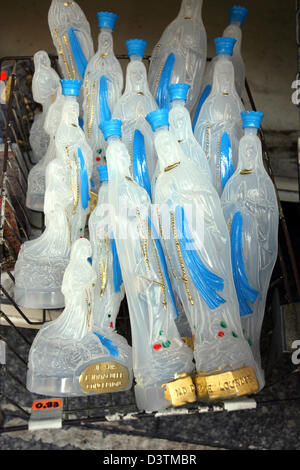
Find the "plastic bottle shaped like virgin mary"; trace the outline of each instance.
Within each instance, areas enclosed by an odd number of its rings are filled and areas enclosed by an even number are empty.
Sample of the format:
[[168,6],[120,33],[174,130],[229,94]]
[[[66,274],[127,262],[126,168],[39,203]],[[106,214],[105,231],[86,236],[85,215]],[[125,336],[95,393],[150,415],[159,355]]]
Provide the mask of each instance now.
[[[162,109],[152,113],[147,117],[155,133],[155,144],[161,166],[161,171],[156,183],[154,200],[158,208],[158,226],[175,289],[181,301],[194,336],[194,357],[196,364],[197,375],[195,379],[199,399],[225,399],[240,396],[258,391],[259,387],[259,378],[250,347],[244,337],[242,331],[231,267],[229,236],[218,195],[214,187],[193,162],[184,155],[180,146],[168,128],[168,109]],[[231,386],[223,385],[228,382]],[[247,382],[242,379],[248,377]]]
[[260,345],[261,328],[264,316],[267,294],[270,280],[277,257],[278,245],[278,222],[279,218],[277,200],[274,186],[264,167],[262,157],[261,142],[257,134],[263,115],[262,113],[250,111],[242,113],[244,134],[240,142],[238,167],[226,186],[221,199],[224,215],[230,232],[231,244],[231,253],[233,273],[239,304],[239,310],[244,334],[250,345],[257,363],[261,368]]
[[55,101],[57,93],[60,87],[60,79],[55,70],[51,67],[51,63],[47,52],[42,50],[35,53],[33,58],[35,70],[33,75],[32,84],[32,92],[34,101],[42,105],[42,112],[36,114],[30,131],[29,140],[32,151],[32,160],[35,164],[46,154],[49,143],[49,135],[44,127],[45,120],[50,106]]
[[132,377],[132,370],[122,365],[123,355],[121,348],[118,349],[106,338],[94,333],[92,312],[94,285],[96,280],[96,274],[89,261],[92,253],[90,242],[84,238],[76,241],[72,247],[70,261],[63,277],[62,290],[65,297],[65,308],[57,319],[43,325],[34,340],[29,355],[27,378],[27,387],[31,392],[51,396],[81,396],[125,390],[131,387]]
[[15,284],[14,297],[17,304],[26,308],[49,309],[55,309],[64,307],[64,297],[61,291],[61,286],[64,273],[69,261],[72,237],[69,215],[71,211],[73,197],[68,173],[62,160],[56,158],[49,163],[46,170],[46,186],[44,208],[46,228],[40,237],[34,240],[25,242],[22,246],[15,267]]
[[90,26],[82,10],[75,1],[56,0],[52,0],[48,14],[48,22],[53,42],[58,54],[58,59],[62,74],[65,79],[78,80],[83,80],[87,64],[94,54],[94,50]]
[[154,151],[151,129],[145,118],[146,114],[158,108],[149,88],[147,78],[147,73],[145,65],[143,61],[144,54],[147,43],[141,39],[129,39],[126,44],[130,61],[126,70],[126,85],[125,90],[121,97],[116,104],[111,117],[122,121],[122,138],[128,149],[131,159],[130,170],[133,175],[133,169],[134,135],[137,130],[142,134],[145,148],[145,157],[150,183],[152,180],[157,158]]
[[203,104],[195,124],[194,131],[194,135],[202,147],[208,159],[210,167],[214,185],[219,195],[221,195],[226,183],[234,171],[237,165],[238,155],[238,147],[239,141],[242,136],[242,127],[241,112],[245,109],[235,89],[234,76],[234,68],[231,59],[235,39],[222,37],[215,39],[218,59],[215,64],[214,68],[212,89],[210,94]]
[[44,128],[47,133],[50,137],[50,139],[46,154],[43,157],[30,171],[28,177],[28,182],[26,198],[26,206],[33,210],[43,212],[44,208],[44,201],[46,182],[45,176],[47,165],[56,157],[55,136],[61,117],[62,109],[64,102],[64,96],[62,95],[61,84],[59,84],[59,89],[57,90],[56,99],[50,106],[45,119]]
[[202,19],[202,0],[182,0],[180,10],[178,16],[166,28],[153,50],[149,70],[149,81],[150,89],[157,102],[159,108],[168,107],[169,103],[169,85],[175,83],[185,83],[190,84],[191,88],[186,105],[188,110],[191,111],[196,103],[200,92],[207,55],[207,39],[205,30]]
[[89,211],[90,189],[90,181],[92,174],[92,167],[93,163],[92,156],[92,151],[87,143],[84,131],[80,127],[78,123],[79,119],[79,107],[78,98],[82,82],[75,80],[61,80],[62,86],[62,92],[64,96],[64,104],[62,110],[61,120],[56,133],[55,140],[56,152],[57,156],[63,160],[69,176],[69,180],[73,196],[73,206],[70,215],[70,222],[72,229],[72,240],[73,242],[80,237],[84,236],[84,232]]
[[243,6],[230,6],[229,17],[229,25],[225,29],[222,36],[231,37],[237,40],[233,51],[232,60],[235,72],[235,84],[237,93],[241,98],[245,85],[245,64],[242,55],[241,51],[242,45],[242,27],[244,23],[245,19],[248,14],[248,9]]
[[181,147],[184,154],[197,165],[203,176],[211,181],[212,179],[209,164],[202,148],[196,139],[193,133],[190,114],[185,106],[190,88],[189,85],[180,83],[171,85],[169,91],[171,108],[169,114],[170,131],[173,133]]
[[98,42],[98,49],[96,53],[89,62],[86,68],[83,86],[84,97],[83,108],[83,123],[87,141],[93,151],[93,173],[94,191],[98,192],[99,186],[99,182],[97,166],[105,163],[105,156],[106,144],[101,129],[101,121],[111,119],[111,114],[117,101],[120,97],[123,89],[123,73],[120,64],[113,51],[113,33],[117,17],[116,13],[102,11],[97,13],[99,31]]
[[[115,212],[114,234],[119,257],[129,310],[132,336],[133,368],[136,382],[135,391],[137,405],[140,410],[152,411],[164,409],[171,405],[181,405],[195,400],[195,392],[190,374],[193,370],[192,351],[181,339],[175,324],[176,311],[174,298],[161,246],[150,217],[151,203],[148,193],[140,183],[133,180],[129,171],[130,157],[126,146],[121,140],[121,123],[118,119],[104,122],[102,129],[108,142],[107,157],[109,184],[109,201]],[[181,387],[182,395],[178,396],[175,392],[175,387]]]
[[92,265],[97,274],[94,296],[93,313],[94,328],[105,336],[114,338],[114,343],[120,342],[124,344],[127,342],[116,332],[116,319],[125,293],[121,270],[114,237],[112,231],[112,222],[109,217],[108,186],[108,173],[106,164],[98,167],[100,183],[97,205],[91,214],[89,220],[89,235],[92,248]]
[[[224,30],[222,36],[234,38],[236,42],[233,49],[232,58],[232,62],[234,67],[235,77],[235,87],[238,94],[241,98],[245,85],[245,65],[241,54],[242,38],[242,26],[248,13],[248,9],[242,6],[230,6],[229,25]],[[211,61],[207,62],[204,75],[201,91],[201,95],[198,102],[197,107],[195,110],[195,115],[199,114],[199,110],[207,97],[210,93],[212,87],[214,66],[218,58],[217,54]]]

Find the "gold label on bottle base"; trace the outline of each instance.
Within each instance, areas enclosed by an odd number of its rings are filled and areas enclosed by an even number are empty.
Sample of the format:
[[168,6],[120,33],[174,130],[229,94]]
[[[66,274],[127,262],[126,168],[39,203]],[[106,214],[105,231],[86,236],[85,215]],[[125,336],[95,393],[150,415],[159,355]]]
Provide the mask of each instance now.
[[119,391],[126,390],[129,384],[129,373],[128,368],[116,362],[99,362],[101,363],[90,364],[81,374],[79,380],[82,391],[87,394],[90,393],[109,393]]
[[228,371],[223,373],[206,376],[198,374],[194,380],[195,382],[198,399],[208,399],[212,400],[232,398],[250,394],[257,392],[259,388],[258,382],[253,367],[250,366],[231,371]]
[[162,387],[165,387],[164,398],[169,401],[172,406],[176,407],[195,402],[197,399],[195,390],[195,386],[193,382],[191,377],[184,373],[179,375],[175,380],[162,385]]

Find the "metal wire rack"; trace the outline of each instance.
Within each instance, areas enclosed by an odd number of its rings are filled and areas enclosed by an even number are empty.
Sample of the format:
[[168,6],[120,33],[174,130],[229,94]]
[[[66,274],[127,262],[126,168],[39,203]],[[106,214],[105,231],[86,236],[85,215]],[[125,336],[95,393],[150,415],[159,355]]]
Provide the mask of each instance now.
[[[0,321],[0,432],[6,432],[27,430],[31,414],[31,406],[33,401],[41,398],[28,392],[25,385],[28,353],[36,332],[41,325],[53,318],[53,312],[48,310],[31,311],[18,307],[7,284],[14,284],[13,269],[21,244],[42,232],[44,225],[43,214],[31,211],[25,205],[28,173],[33,164],[29,139],[29,134],[35,113],[39,111],[39,107],[33,100],[31,92],[31,82],[34,70],[33,57],[0,57],[0,70],[7,70],[9,76],[5,90],[7,101],[2,107],[2,113],[5,117],[3,140],[0,149],[0,163],[2,171],[0,177],[0,292],[1,298]],[[63,399],[63,416],[62,425],[80,425],[115,420],[127,421],[156,416],[156,413],[141,413],[136,408],[133,390],[123,393],[99,395],[90,397]],[[268,323],[274,311],[278,311],[280,304],[294,302],[300,298],[300,285],[295,258],[283,210],[278,195],[278,202],[280,210],[280,246],[278,260],[273,275],[270,287],[266,312],[267,330],[274,329]],[[186,414],[194,414],[204,410],[208,412],[226,410],[224,403],[205,404],[197,403],[175,409],[167,410],[158,416],[167,416],[171,413]],[[129,317],[126,298],[121,306],[117,321],[117,330],[131,342]],[[267,364],[272,365],[278,349],[275,341],[267,339]],[[266,168],[274,183],[274,178],[265,142],[263,131],[260,131]],[[245,103],[251,109],[256,109],[249,85],[246,80]],[[267,402],[276,404],[279,400],[274,396],[270,399],[258,394],[255,398],[257,407]],[[52,65],[58,72],[57,57],[50,55]],[[292,375],[299,370],[295,367],[286,369],[286,376]],[[120,61],[129,60],[126,55],[119,56]],[[266,390],[273,384],[267,380]],[[149,63],[149,56],[144,60]],[[281,376],[278,380],[285,378]]]

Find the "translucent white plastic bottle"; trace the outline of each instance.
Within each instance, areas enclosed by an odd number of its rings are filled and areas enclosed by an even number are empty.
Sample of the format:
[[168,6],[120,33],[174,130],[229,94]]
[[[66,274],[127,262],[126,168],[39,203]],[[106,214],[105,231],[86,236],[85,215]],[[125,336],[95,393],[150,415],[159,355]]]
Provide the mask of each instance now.
[[243,104],[235,89],[234,76],[234,68],[231,59],[235,39],[222,37],[215,39],[218,60],[215,62],[212,89],[210,94],[203,104],[195,124],[194,131],[194,135],[202,147],[208,159],[214,185],[219,195],[221,195],[226,183],[236,168],[238,157],[238,147],[239,141],[243,133],[242,128],[241,112],[244,108]]
[[24,307],[31,308],[47,309],[64,307],[64,296],[61,290],[63,275],[69,260],[71,246],[78,238],[83,237],[89,208],[90,179],[92,171],[92,153],[86,141],[84,131],[78,126],[79,110],[78,98],[82,81],[72,80],[61,80],[62,92],[64,99],[60,123],[55,134],[56,158],[47,165],[46,172],[46,186],[44,208],[46,229],[38,239],[23,244],[15,267],[15,297],[16,303]]
[[171,405],[163,385],[178,379],[183,373],[185,378],[193,371],[192,352],[181,340],[174,321],[175,314],[174,301],[162,251],[151,220],[151,202],[147,191],[132,179],[129,169],[130,163],[130,157],[126,146],[121,140],[121,123],[118,119],[105,122],[102,129],[108,142],[107,155],[109,182],[109,200],[115,212],[115,225],[114,232],[129,309],[132,336],[133,368],[136,382],[135,391],[137,405],[140,410],[152,411],[166,408]]
[[226,222],[228,226],[231,238],[231,253],[233,273],[239,304],[239,310],[245,337],[251,346],[256,363],[261,367],[260,344],[261,330],[265,311],[266,299],[270,280],[277,257],[278,245],[278,222],[279,218],[277,200],[274,186],[263,165],[261,142],[257,132],[263,117],[263,113],[250,111],[243,113],[243,122],[244,134],[239,145],[239,159],[237,169],[226,186],[222,195],[221,202]]
[[172,84],[169,91],[171,107],[169,114],[170,131],[174,134],[183,152],[189,159],[195,163],[206,179],[212,180],[210,168],[205,153],[193,134],[190,114],[189,113],[185,105],[189,92],[190,86],[186,84]]
[[235,72],[235,84],[237,93],[241,97],[244,90],[245,84],[245,66],[241,51],[242,45],[242,26],[248,13],[248,9],[242,6],[230,6],[229,25],[225,29],[222,36],[231,37],[237,40],[233,51],[232,60]]
[[84,78],[85,69],[88,62],[94,55],[94,49],[90,26],[84,13],[77,3],[74,1],[56,0],[52,0],[48,14],[48,22],[53,42],[58,54],[58,59],[62,74],[65,79],[80,80]]
[[[222,36],[234,38],[236,41],[232,55],[232,61],[235,73],[235,85],[237,93],[241,98],[245,84],[245,64],[241,53],[242,41],[242,32],[241,28],[248,13],[248,9],[242,6],[230,6],[229,24],[223,32]],[[214,66],[218,58],[218,54],[210,61],[206,63],[205,71],[201,90],[201,94],[194,114],[197,116],[201,107],[211,90],[213,79]]]
[[[101,380],[101,373],[109,375],[109,367],[116,367],[116,363],[129,365],[127,351],[120,346],[116,347],[110,339],[96,333],[93,328],[93,302],[96,273],[92,267],[89,259],[92,253],[90,242],[84,238],[76,241],[72,248],[70,261],[63,277],[62,290],[65,297],[65,309],[57,319],[44,324],[33,341],[29,356],[27,378],[27,387],[29,391],[43,395],[52,396],[81,396],[108,392],[105,387],[110,380]],[[132,370],[128,368],[128,382],[123,390],[130,389],[132,381]],[[99,379],[93,379],[93,374],[98,374]],[[93,373],[88,373],[89,367],[93,368]]]
[[83,85],[84,98],[83,107],[83,123],[84,129],[88,143],[93,151],[93,173],[94,191],[98,193],[99,185],[97,166],[105,163],[105,158],[106,144],[100,127],[101,121],[106,120],[111,118],[111,114],[117,101],[120,97],[123,89],[123,74],[121,66],[113,51],[113,33],[115,25],[117,19],[117,15],[110,12],[102,11],[97,13],[99,31],[98,40],[98,49],[95,55],[91,58],[86,67]]
[[32,84],[32,92],[34,101],[42,105],[42,112],[36,114],[32,125],[30,131],[29,139],[32,151],[32,160],[35,164],[46,154],[49,143],[49,135],[44,128],[45,121],[49,108],[56,98],[57,92],[60,87],[59,77],[55,70],[51,67],[51,63],[47,52],[41,50],[34,54],[33,58],[35,70],[33,75]]
[[[168,129],[168,109],[162,109],[152,113],[147,117],[155,133],[155,144],[161,166],[161,171],[156,183],[155,200],[157,207],[159,230],[175,289],[182,303],[194,337],[194,355],[197,373],[196,382],[199,399],[226,399],[258,391],[260,378],[249,346],[242,332],[237,300],[231,268],[229,236],[218,195],[208,178],[198,169],[197,165],[185,156],[180,145]],[[234,377],[241,379],[245,374],[251,376],[251,388],[243,387],[240,382],[235,382]],[[231,386],[224,389],[223,383],[227,380],[232,380]]]
[[172,83],[184,83],[189,84],[191,88],[186,105],[188,110],[192,110],[199,96],[207,57],[207,39],[205,30],[202,19],[202,0],[182,0],[180,10],[178,16],[167,26],[152,52],[148,78],[151,91],[156,100],[159,108],[168,107],[169,101],[169,85]]
[[101,183],[98,195],[97,205],[91,214],[89,220],[89,235],[92,248],[92,265],[97,274],[94,299],[93,314],[94,327],[110,336],[114,335],[118,337],[116,330],[116,319],[125,293],[121,270],[114,237],[111,231],[111,223],[108,212],[108,174],[106,164],[98,167],[100,183]]
[[82,82],[75,80],[61,80],[64,99],[61,120],[56,133],[55,140],[56,150],[57,156],[63,160],[69,175],[69,179],[73,195],[73,207],[70,216],[70,222],[72,229],[72,239],[73,243],[77,238],[84,236],[84,232],[89,211],[90,191],[93,162],[92,151],[86,140],[85,134],[79,125],[79,106],[78,99]]
[[121,120],[122,124],[122,138],[128,149],[131,157],[130,171],[133,175],[133,169],[132,165],[133,159],[133,148],[135,131],[138,130],[143,135],[145,151],[145,159],[150,182],[151,182],[153,177],[157,159],[153,146],[151,129],[145,118],[146,114],[158,108],[149,88],[147,77],[147,71],[143,61],[144,53],[147,43],[141,39],[130,39],[125,42],[130,60],[126,70],[126,83],[125,90],[121,97],[117,102],[112,113],[112,118]]
[[50,106],[45,119],[44,128],[47,133],[50,137],[50,139],[46,154],[41,159],[30,171],[28,177],[28,181],[26,197],[26,206],[33,210],[42,212],[44,208],[44,199],[46,183],[45,176],[47,165],[56,157],[55,142],[55,135],[60,122],[62,109],[64,101],[64,97],[61,90],[61,86],[60,83],[57,92],[55,101]]
[[34,240],[25,242],[22,246],[14,270],[15,281],[14,298],[16,303],[21,306],[27,308],[47,309],[64,307],[64,298],[61,288],[63,276],[69,261],[72,239],[70,223],[70,215],[72,208],[73,195],[68,175],[63,160],[55,158],[48,165],[46,169],[46,186],[44,207],[45,219],[45,229],[41,236]]

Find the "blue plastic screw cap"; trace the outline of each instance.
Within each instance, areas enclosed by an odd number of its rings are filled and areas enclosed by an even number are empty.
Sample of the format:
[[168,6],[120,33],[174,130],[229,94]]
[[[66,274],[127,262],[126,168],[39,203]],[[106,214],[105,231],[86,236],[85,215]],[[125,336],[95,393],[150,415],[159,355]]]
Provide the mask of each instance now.
[[103,121],[101,125],[99,126],[104,136],[105,140],[112,136],[117,136],[122,137],[121,128],[122,124],[121,120],[115,119],[111,119],[113,120],[109,120]]
[[163,126],[168,126],[169,128],[169,110],[166,108],[162,108],[155,110],[150,113],[146,116],[146,119],[150,125],[153,131],[154,132],[158,127]]
[[239,6],[231,6],[229,12],[229,20],[230,24],[232,21],[238,21],[241,23],[241,27],[243,24],[245,19],[248,14],[248,9],[245,7],[241,6],[237,5]]
[[186,101],[187,99],[188,92],[190,88],[190,85],[183,83],[179,83],[175,84],[171,84],[169,87],[169,91],[170,99],[171,102],[175,100],[182,100]]
[[111,29],[114,30],[115,24],[118,17],[118,15],[112,12],[104,11],[99,11],[101,12],[97,12],[98,26],[99,28],[106,27]]
[[80,92],[81,84],[82,86],[82,81],[78,80],[62,79],[60,81],[62,88],[62,94],[65,95],[79,96]]
[[141,56],[142,58],[144,57],[144,53],[147,45],[147,43],[145,40],[141,39],[130,39],[126,41],[126,45],[128,52],[128,56],[135,55]]
[[108,181],[108,172],[107,165],[101,165],[97,167],[97,170],[99,174],[99,180],[101,184],[104,181]]
[[236,43],[236,39],[229,37],[219,37],[214,39],[214,40],[216,47],[216,53],[217,55],[222,54],[227,54],[232,56],[235,43]]
[[265,115],[261,112],[255,111],[243,111],[241,113],[243,125],[243,128],[250,127],[257,128],[255,129],[260,129],[261,122],[264,116]]

